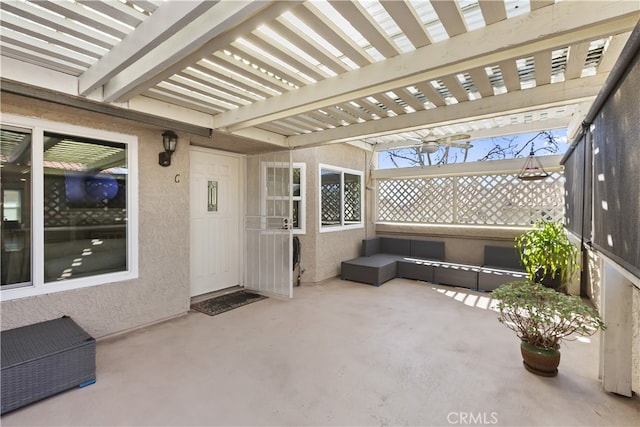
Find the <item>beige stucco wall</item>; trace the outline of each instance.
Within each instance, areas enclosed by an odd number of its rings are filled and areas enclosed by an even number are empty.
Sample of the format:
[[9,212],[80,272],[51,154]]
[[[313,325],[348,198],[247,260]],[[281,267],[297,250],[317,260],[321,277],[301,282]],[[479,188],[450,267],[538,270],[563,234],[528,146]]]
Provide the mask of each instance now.
[[[306,162],[306,172],[307,195],[306,204],[306,234],[299,236],[302,248],[302,267],[305,271],[302,277],[302,282],[307,284],[319,282],[339,275],[341,262],[359,256],[361,248],[361,240],[367,236],[367,227],[352,230],[320,233],[318,205],[319,177],[319,163],[366,172],[371,154],[348,144],[333,144],[331,145],[295,150],[292,157],[294,162]],[[365,206],[370,203],[371,191],[364,190]],[[370,223],[370,219],[365,218],[365,223]]]
[[[631,359],[632,365],[632,377],[631,381],[632,385],[632,391],[636,393],[640,393],[640,289],[634,285],[630,285],[632,289],[631,327],[632,351]],[[596,251],[587,250],[588,263],[587,268],[587,295],[599,312],[602,312],[602,275],[603,261]]]
[[[158,153],[162,151],[161,134],[163,130],[121,119],[2,93],[2,112],[34,117],[86,127],[138,136],[139,152],[139,279],[1,302],[1,326],[3,330],[68,315],[96,338],[137,327],[188,312],[189,305],[189,136],[178,132],[179,142],[170,167],[158,166]],[[174,176],[179,173],[181,177],[180,183],[174,183]]]
[[601,274],[600,267],[601,261],[595,252],[587,250],[586,252],[588,261],[586,278],[587,277],[586,291],[587,295],[597,309],[601,312],[601,290],[600,286],[601,280]]

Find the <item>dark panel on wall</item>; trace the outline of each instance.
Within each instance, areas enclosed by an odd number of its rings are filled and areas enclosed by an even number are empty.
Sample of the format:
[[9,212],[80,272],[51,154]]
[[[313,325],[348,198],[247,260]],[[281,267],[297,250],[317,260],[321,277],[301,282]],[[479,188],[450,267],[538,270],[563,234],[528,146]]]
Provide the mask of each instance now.
[[636,53],[632,63],[614,91],[599,112],[594,122],[595,127],[593,135],[594,151],[594,198],[593,202],[594,222],[594,245],[600,250],[640,278],[640,53]]
[[591,241],[593,237],[592,234],[592,225],[593,189],[593,135],[591,131],[588,131],[585,136],[584,149],[584,172],[583,207],[582,236],[584,241]]
[[585,237],[583,233],[583,215],[585,180],[585,171],[584,167],[585,163],[585,158],[586,134],[578,143],[578,144],[564,163],[565,183],[565,219],[567,229],[578,236]]

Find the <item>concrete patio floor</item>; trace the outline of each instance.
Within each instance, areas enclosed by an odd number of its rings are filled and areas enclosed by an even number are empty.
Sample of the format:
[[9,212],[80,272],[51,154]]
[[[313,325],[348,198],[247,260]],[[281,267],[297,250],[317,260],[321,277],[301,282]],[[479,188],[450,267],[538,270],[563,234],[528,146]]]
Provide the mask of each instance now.
[[335,279],[319,285],[296,287],[291,302],[270,298],[212,317],[197,312],[169,321],[97,342],[97,384],[66,392],[2,416],[1,425],[129,426],[238,425],[339,426],[390,425],[429,426],[470,425],[547,426],[640,426],[640,398],[624,398],[604,392],[598,379],[598,336],[592,337],[587,342],[573,341],[563,347],[559,376],[552,378],[537,377],[523,369],[516,336],[497,322],[496,312],[487,309],[490,295],[403,279],[392,280],[379,288]]

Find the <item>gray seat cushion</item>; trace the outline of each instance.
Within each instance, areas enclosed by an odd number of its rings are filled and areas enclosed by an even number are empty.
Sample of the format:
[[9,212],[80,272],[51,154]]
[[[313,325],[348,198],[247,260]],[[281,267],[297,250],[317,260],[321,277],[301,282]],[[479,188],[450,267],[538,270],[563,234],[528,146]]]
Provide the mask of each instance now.
[[441,241],[411,240],[410,243],[410,249],[411,257],[417,258],[437,260],[444,260],[445,256],[445,243]]
[[484,249],[484,261],[483,266],[488,267],[521,271],[525,270],[522,264],[519,252],[514,246],[493,246],[487,245]]
[[410,240],[405,239],[401,239],[382,237],[380,240],[380,253],[389,254],[409,256],[411,252],[410,251]]
[[380,253],[380,238],[376,237],[375,238],[363,239],[362,242],[362,256],[369,256],[374,255]]

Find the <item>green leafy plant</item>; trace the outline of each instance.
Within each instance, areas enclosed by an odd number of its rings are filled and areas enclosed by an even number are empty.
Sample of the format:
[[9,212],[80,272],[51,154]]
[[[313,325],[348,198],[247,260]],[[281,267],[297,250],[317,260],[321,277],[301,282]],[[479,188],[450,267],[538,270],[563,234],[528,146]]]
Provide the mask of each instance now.
[[578,249],[570,241],[564,227],[561,223],[539,220],[532,229],[515,238],[515,246],[519,250],[522,262],[528,274],[531,281],[541,281],[547,274],[552,278],[560,277],[561,287],[565,287],[577,269],[578,265],[577,259]]
[[563,340],[568,340],[578,336],[590,336],[600,329],[605,329],[605,325],[595,310],[585,304],[579,297],[561,293],[539,284],[528,281],[518,281],[504,284],[492,292],[492,297],[498,300],[497,307],[500,313],[498,320],[508,328],[514,331],[522,341],[539,348],[557,350]]

